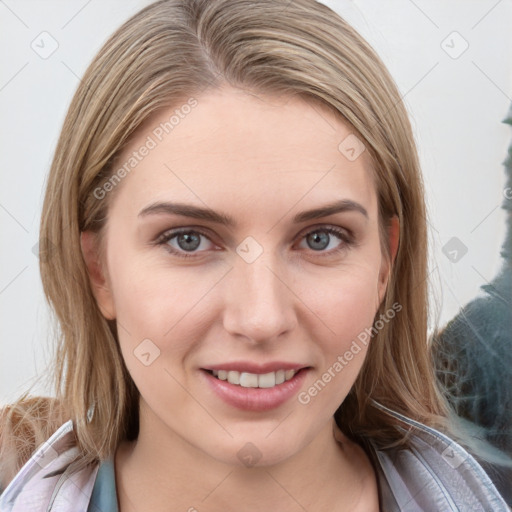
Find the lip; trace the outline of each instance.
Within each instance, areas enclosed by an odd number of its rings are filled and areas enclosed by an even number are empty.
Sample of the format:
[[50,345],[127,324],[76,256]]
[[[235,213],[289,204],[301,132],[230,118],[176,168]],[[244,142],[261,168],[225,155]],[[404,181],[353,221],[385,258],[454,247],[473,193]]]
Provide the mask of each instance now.
[[[238,368],[248,368],[248,366],[226,364],[206,369],[201,369],[200,374],[205,381],[205,384],[209,386],[217,396],[230,406],[246,411],[252,411],[257,412],[268,411],[279,407],[292,398],[300,389],[308,372],[309,368],[300,365],[293,368],[286,368],[282,366],[277,367],[273,362],[273,366],[265,365],[256,367],[259,371],[255,371],[255,365],[249,365],[252,370],[247,369],[242,371],[247,371],[251,373],[266,373],[280,369],[297,369],[298,371],[293,378],[271,388],[246,388],[218,379],[206,370],[231,370],[240,371]],[[267,368],[275,368],[274,370]]]
[[208,370],[215,370],[236,371],[257,374],[263,374],[280,370],[295,370],[297,371],[308,367],[308,365],[281,361],[276,361],[260,364],[258,364],[252,361],[234,361],[236,362],[225,363],[204,367],[201,369]]

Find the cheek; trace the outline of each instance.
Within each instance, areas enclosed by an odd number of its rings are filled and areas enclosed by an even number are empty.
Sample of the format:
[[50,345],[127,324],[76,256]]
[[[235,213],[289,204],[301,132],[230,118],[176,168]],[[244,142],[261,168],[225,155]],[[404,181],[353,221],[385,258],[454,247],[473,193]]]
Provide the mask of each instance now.
[[171,351],[178,356],[191,348],[191,340],[197,339],[199,333],[206,328],[208,319],[205,312],[214,308],[208,293],[222,277],[226,271],[227,265],[218,265],[207,268],[182,266],[172,268],[160,254],[157,260],[151,255],[131,255],[119,259],[118,264],[112,267],[111,277],[117,321],[120,326],[119,335],[121,343],[132,350],[144,339],[150,339],[163,351]]
[[377,279],[378,273],[372,270],[374,268],[362,265],[331,275],[322,288],[323,292],[310,293],[308,299],[313,306],[312,309],[318,318],[315,331],[319,366],[312,379],[298,398],[300,403],[319,411],[330,411],[337,408],[342,403],[356,379],[364,362],[372,336],[372,328],[378,305]]
[[[154,340],[160,350],[171,351],[177,356],[193,349],[193,345],[211,325],[212,317],[222,312],[222,299],[214,288],[231,268],[225,263],[220,263],[190,266],[183,264],[172,266],[158,250],[142,253],[124,244],[123,237],[115,241],[113,236],[109,255],[109,268],[121,344],[132,351],[145,339]],[[298,326],[307,330],[327,348],[329,352],[342,349],[366,327],[372,323],[378,304],[379,247],[377,243],[348,255],[343,262],[335,267],[306,265],[302,268],[288,267],[293,292],[286,307],[293,307],[295,293],[303,303],[295,305],[303,311]]]
[[336,379],[338,383],[337,387],[341,398],[345,396],[355,380],[364,361],[371,338],[370,334],[376,310],[374,306],[375,294],[369,293],[368,288],[372,283],[357,280],[346,284],[345,288],[338,292],[338,299],[330,302],[330,316],[326,320],[335,334],[324,339],[323,352],[324,350],[323,372],[328,372],[332,375],[339,375],[343,377]]
[[314,312],[318,320],[317,324],[322,324],[324,333],[330,332],[331,336],[322,336],[329,341],[333,348],[339,348],[358,335],[362,330],[371,325],[379,305],[378,288],[378,277],[379,273],[376,258],[369,258],[366,262],[362,256],[357,263],[342,266],[338,269],[322,269],[318,272],[305,274],[298,279],[301,290],[299,295],[307,306]]
[[132,259],[131,264],[120,265],[113,280],[119,339],[121,349],[126,366],[140,392],[145,399],[158,409],[163,404],[172,408],[182,407],[187,401],[187,397],[178,383],[186,380],[184,360],[197,346],[205,327],[199,318],[198,312],[202,303],[201,298],[206,294],[208,281],[203,283],[190,272],[174,272],[166,268],[160,268],[149,262],[135,263]]

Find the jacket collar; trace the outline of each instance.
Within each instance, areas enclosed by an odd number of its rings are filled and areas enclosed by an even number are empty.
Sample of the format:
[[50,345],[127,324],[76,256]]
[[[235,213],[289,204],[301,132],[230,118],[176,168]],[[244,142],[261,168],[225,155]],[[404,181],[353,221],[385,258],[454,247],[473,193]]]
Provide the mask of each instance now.
[[370,455],[373,460],[378,479],[381,504],[385,512],[442,510],[446,511],[491,510],[495,512],[511,512],[487,474],[474,458],[460,445],[442,433],[373,401],[374,405],[399,420],[401,428],[408,440],[405,446],[390,448],[383,448],[370,439]]
[[[440,432],[406,417],[383,406],[375,404],[402,422],[404,433],[408,431],[408,442],[406,446],[384,449],[371,440],[367,444],[378,478],[381,508],[387,512],[393,512],[441,510],[445,511],[490,510],[497,512],[510,512],[508,507],[483,469],[462,447]],[[99,464],[89,465],[76,470],[76,464],[80,462],[73,432],[73,423],[69,421],[60,427],[58,431],[36,451],[0,496],[0,511],[5,512],[87,512],[98,470]]]
[[79,462],[80,454],[76,445],[72,421],[68,421],[63,425],[44,443],[38,448],[7,487],[0,497],[0,511],[5,512],[87,512],[90,498],[98,469],[98,465],[87,466],[75,472],[76,466]]

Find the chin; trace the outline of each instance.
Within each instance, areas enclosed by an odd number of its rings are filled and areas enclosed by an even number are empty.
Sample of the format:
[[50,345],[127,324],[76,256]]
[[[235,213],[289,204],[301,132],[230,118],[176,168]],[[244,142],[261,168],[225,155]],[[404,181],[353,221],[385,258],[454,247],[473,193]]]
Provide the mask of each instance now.
[[223,443],[215,443],[215,445],[206,448],[205,452],[218,461],[229,465],[249,468],[256,467],[263,467],[275,465],[285,461],[295,455],[301,448],[301,440],[292,438],[292,440],[287,432],[278,434],[274,433],[268,435],[267,430],[263,433],[261,431],[257,432],[252,432],[248,429],[246,436],[241,434],[227,440]]

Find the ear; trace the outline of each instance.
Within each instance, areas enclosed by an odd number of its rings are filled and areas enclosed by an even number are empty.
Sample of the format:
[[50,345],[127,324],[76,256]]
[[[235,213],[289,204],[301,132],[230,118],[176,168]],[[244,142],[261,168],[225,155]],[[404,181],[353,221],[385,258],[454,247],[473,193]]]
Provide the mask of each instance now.
[[102,314],[107,320],[111,320],[115,319],[115,307],[113,297],[106,270],[106,265],[102,260],[100,253],[99,235],[91,231],[85,231],[81,233],[81,247],[83,256],[85,261],[89,276],[90,284],[98,306]]
[[379,292],[379,302],[382,302],[389,281],[389,277],[396,257],[399,243],[400,226],[398,217],[396,215],[391,218],[388,230],[389,257],[383,257],[379,276],[378,294]]

